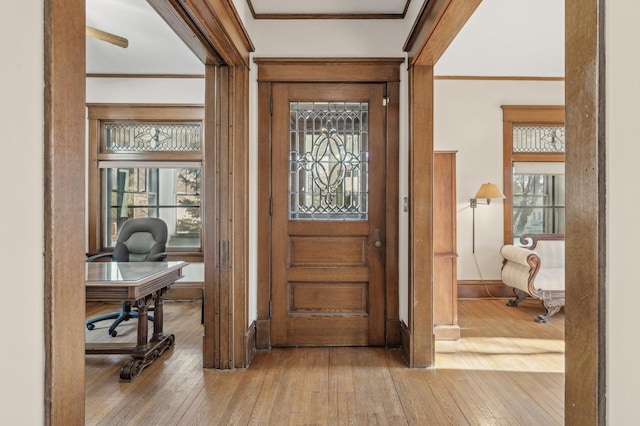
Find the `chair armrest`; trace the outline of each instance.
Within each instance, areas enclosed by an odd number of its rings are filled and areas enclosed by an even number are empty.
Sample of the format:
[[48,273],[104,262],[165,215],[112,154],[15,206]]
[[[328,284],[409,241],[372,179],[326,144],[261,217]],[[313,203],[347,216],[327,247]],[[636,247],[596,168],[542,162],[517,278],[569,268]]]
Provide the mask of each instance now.
[[89,257],[84,261],[88,263],[89,263],[101,258],[105,258],[108,257],[110,258],[114,255],[111,253],[102,253],[94,255],[93,255]]
[[535,251],[521,247],[512,245],[504,245],[501,249],[501,254],[506,261],[512,261],[525,266],[531,266],[529,258],[532,254],[537,255]]
[[505,284],[537,297],[538,292],[534,285],[534,280],[541,266],[540,259],[536,251],[517,246],[510,245],[506,245],[501,248],[501,253],[504,258],[501,273],[501,279]]

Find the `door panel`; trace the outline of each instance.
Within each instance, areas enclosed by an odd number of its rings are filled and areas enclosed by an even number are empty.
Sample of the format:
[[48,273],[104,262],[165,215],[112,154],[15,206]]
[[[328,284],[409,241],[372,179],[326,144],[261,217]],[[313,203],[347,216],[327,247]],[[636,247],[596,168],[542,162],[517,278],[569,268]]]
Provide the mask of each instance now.
[[368,239],[362,236],[348,237],[302,236],[296,237],[289,237],[291,258],[290,267],[319,266],[367,266],[368,250],[367,252]]
[[385,345],[384,243],[377,247],[375,241],[384,239],[385,213],[384,205],[385,187],[385,121],[382,84],[287,84],[275,83],[273,87],[271,194],[272,198],[272,303],[271,342],[273,346]]
[[344,282],[338,283],[317,281],[309,283],[304,282],[300,283],[292,282],[289,283],[290,294],[289,297],[290,302],[289,311],[292,313],[338,313],[366,314],[367,310],[367,283],[348,283]]

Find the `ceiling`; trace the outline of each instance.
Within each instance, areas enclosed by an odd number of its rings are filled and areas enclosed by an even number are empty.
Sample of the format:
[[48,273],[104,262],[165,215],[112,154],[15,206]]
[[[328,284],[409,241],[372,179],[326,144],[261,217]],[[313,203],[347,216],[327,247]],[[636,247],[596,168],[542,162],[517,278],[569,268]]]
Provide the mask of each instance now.
[[[436,75],[523,76],[562,77],[564,73],[564,0],[483,0],[436,66]],[[204,66],[156,13],[145,0],[86,0],[87,25],[127,38],[130,45],[125,49],[87,36],[87,74],[135,74],[200,75],[204,74]],[[421,7],[423,0],[234,0],[238,8],[248,10],[253,14],[279,15],[278,19],[291,18],[290,14],[305,15],[317,14],[330,15],[349,13],[381,18],[386,14],[403,14],[409,4],[412,10]],[[407,22],[406,27],[411,28],[412,22]],[[253,19],[250,15],[244,19]]]
[[402,18],[411,0],[246,0],[254,18],[289,19],[292,15],[299,18],[314,19],[330,18],[339,15],[355,18],[386,18],[393,17]]
[[204,74],[204,66],[145,0],[86,0],[86,25],[129,39],[128,48],[122,48],[91,37],[86,37],[86,66],[88,74]]

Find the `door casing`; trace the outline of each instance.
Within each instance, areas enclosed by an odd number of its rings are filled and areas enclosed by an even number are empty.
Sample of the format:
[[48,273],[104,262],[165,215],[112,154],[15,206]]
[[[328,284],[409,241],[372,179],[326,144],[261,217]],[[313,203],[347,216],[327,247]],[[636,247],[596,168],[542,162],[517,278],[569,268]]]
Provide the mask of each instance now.
[[[338,59],[281,59],[257,58],[253,60],[258,64],[258,158],[258,212],[269,212],[271,207],[271,116],[272,106],[271,93],[273,83],[297,83],[318,82],[341,83],[386,83],[386,126],[385,143],[386,165],[386,191],[384,197],[386,220],[385,250],[386,254],[385,265],[385,295],[386,301],[385,324],[385,341],[387,347],[398,347],[400,343],[399,299],[398,288],[398,249],[399,169],[399,87],[400,65],[405,60],[400,58]],[[256,326],[256,345],[258,349],[271,348],[271,261],[270,257],[271,223],[269,214],[260,214],[258,220],[258,316]]]
[[[272,116],[271,189],[272,195],[271,228],[279,231],[272,234],[271,340],[273,346],[384,346],[386,342],[384,330],[385,295],[384,248],[374,246],[374,239],[385,241],[385,204],[384,191],[386,168],[386,108],[382,98],[387,83],[339,83],[274,83],[272,87]],[[303,102],[310,101],[323,103],[344,102],[366,103],[368,107],[365,117],[367,164],[364,175],[368,192],[365,205],[367,216],[344,220],[331,220],[328,213],[323,220],[291,219],[289,201],[292,140],[290,135],[292,122],[291,102]],[[327,117],[322,114],[323,118],[315,117],[312,131],[314,139],[320,138],[337,158],[343,134],[340,124],[353,131],[346,118],[324,121]],[[321,135],[315,124],[318,119],[323,120],[323,125],[336,132],[335,138],[329,134]],[[299,185],[309,186],[303,177]],[[322,178],[311,172],[314,176],[319,177],[318,184],[322,187]],[[336,169],[328,173],[335,178]]]

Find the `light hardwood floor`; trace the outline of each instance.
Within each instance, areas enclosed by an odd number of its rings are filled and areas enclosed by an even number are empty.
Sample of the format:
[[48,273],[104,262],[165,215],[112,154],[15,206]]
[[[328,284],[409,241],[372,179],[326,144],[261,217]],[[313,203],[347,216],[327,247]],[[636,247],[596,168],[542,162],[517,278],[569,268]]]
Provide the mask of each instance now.
[[[503,300],[459,300],[459,311],[462,339],[456,342],[437,342],[436,369],[408,369],[400,351],[377,348],[307,348],[275,349],[258,353],[248,369],[228,371],[205,370],[201,367],[202,331],[199,302],[166,302],[165,307],[165,330],[176,334],[176,346],[168,351],[131,383],[119,383],[119,370],[126,357],[119,355],[86,355],[86,425],[379,425],[563,425],[564,361],[564,312],[557,314],[546,324],[534,323],[533,318],[544,311],[539,302],[526,301],[516,308],[506,307]],[[109,341],[106,321],[92,331],[87,331],[88,341]],[[135,320],[119,326],[117,339],[135,339]],[[114,305],[87,304],[87,317],[118,308]]]

